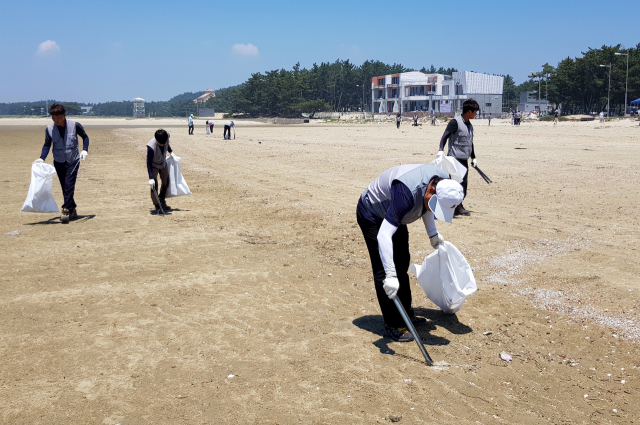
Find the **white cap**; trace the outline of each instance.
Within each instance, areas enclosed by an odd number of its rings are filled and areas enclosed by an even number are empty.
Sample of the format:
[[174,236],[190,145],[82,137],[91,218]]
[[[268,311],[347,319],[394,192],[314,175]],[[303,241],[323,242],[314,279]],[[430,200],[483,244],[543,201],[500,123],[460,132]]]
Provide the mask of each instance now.
[[449,179],[444,179],[437,184],[436,193],[429,201],[429,208],[434,214],[437,219],[447,222],[451,222],[454,214],[455,208],[463,201],[464,193],[462,186],[456,181]]

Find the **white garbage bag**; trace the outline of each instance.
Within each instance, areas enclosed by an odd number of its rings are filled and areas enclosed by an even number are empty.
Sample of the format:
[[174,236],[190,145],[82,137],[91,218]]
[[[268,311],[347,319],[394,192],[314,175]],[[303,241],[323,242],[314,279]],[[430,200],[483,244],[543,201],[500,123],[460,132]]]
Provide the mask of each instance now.
[[33,163],[31,169],[31,179],[27,197],[20,212],[53,213],[58,213],[59,210],[53,197],[52,193],[53,177],[57,174],[55,169],[52,165],[45,163]]
[[438,157],[433,161],[430,164],[450,175],[453,180],[461,184],[467,172],[467,168],[459,162],[453,157],[447,156],[441,156],[443,157]]
[[410,270],[416,274],[419,283],[430,300],[446,313],[455,313],[460,310],[467,297],[477,291],[476,281],[470,266],[460,251],[452,244],[446,241],[438,245],[438,249],[426,257],[422,265],[411,265]]
[[211,133],[210,134],[210,130],[207,126],[206,133],[206,135],[210,135]]
[[191,195],[192,193],[189,188],[186,181],[181,173],[180,157],[174,156],[172,155],[166,159],[167,165],[169,169],[169,186],[166,194],[166,198],[175,197],[185,195]]

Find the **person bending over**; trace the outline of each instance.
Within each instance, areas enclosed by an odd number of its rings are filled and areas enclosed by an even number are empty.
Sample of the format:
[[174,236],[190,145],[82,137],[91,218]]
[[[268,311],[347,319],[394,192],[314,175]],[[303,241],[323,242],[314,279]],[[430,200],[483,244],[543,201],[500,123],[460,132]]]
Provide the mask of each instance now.
[[408,269],[410,264],[409,237],[407,225],[419,219],[423,220],[431,244],[434,248],[445,240],[436,229],[435,218],[447,222],[451,222],[455,209],[463,200],[463,190],[460,184],[448,178],[448,174],[431,165],[410,164],[393,167],[380,174],[362,193],[357,206],[357,219],[366,243],[372,267],[376,293],[384,321],[384,336],[400,342],[410,341],[414,339],[406,327],[402,317],[394,305],[393,298],[398,296],[411,320],[415,324],[425,323],[426,319],[416,317],[411,306],[412,300]]
[[[172,210],[166,203],[165,199],[167,190],[169,183],[169,173],[166,158],[167,152],[174,156],[172,149],[169,143],[170,136],[164,129],[160,129],[155,132],[154,137],[147,144],[147,166],[149,178],[150,193],[152,201],[154,205],[154,213],[160,213]],[[162,185],[159,192],[157,180],[159,174]]]

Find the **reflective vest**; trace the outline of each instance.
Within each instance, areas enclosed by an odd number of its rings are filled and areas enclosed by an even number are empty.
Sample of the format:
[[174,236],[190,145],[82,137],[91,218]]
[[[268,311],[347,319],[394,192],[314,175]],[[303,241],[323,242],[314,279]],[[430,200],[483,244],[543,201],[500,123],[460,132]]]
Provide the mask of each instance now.
[[429,184],[432,178],[437,176],[446,179],[449,175],[433,166],[428,164],[408,164],[394,167],[385,171],[371,183],[361,196],[362,203],[371,214],[381,219],[385,217],[388,209],[391,204],[391,186],[393,181],[397,180],[406,185],[411,192],[414,203],[412,210],[405,215],[402,220],[402,224],[406,225],[415,221],[422,217],[424,213],[424,198]]
[[78,140],[76,132],[76,123],[70,120],[66,120],[66,130],[64,139],[62,138],[55,123],[52,123],[47,126],[47,130],[52,140],[52,148],[54,161],[62,163],[67,162],[71,163],[77,161],[79,158],[78,145]]
[[450,136],[448,155],[462,160],[468,159],[471,155],[473,143],[473,126],[469,123],[469,129],[460,115],[454,119],[456,119],[458,126],[458,131]]
[[155,137],[148,142],[147,146],[153,149],[154,154],[153,159],[153,168],[158,169],[162,169],[166,167],[166,155],[169,145],[169,140],[163,145],[165,146],[160,146],[157,142]]

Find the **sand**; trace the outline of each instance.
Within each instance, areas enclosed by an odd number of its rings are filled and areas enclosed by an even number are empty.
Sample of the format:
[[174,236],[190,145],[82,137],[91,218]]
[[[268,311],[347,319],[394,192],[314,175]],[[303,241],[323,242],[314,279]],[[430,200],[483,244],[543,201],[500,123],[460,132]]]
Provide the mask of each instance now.
[[[204,121],[191,137],[183,120],[80,119],[91,138],[88,161],[81,167],[76,193],[80,219],[64,226],[54,214],[19,213],[28,190],[31,162],[39,156],[47,120],[0,120],[1,214],[0,255],[0,422],[16,424],[99,424],[384,423],[401,416],[401,423],[637,423],[640,416],[639,250],[639,123],[535,122],[513,127],[501,120],[475,122],[475,143],[480,168],[495,182],[489,186],[472,169],[466,206],[473,215],[437,225],[442,235],[461,250],[474,268],[479,288],[456,316],[445,316],[427,299],[412,275],[414,309],[429,322],[418,329],[438,367],[426,367],[415,344],[394,343],[381,337],[382,322],[374,292],[368,255],[354,215],[358,197],[367,184],[386,168],[404,163],[431,162],[444,127],[385,124],[332,124],[277,126],[236,121],[237,140],[224,141],[218,122],[212,136],[204,135]],[[158,125],[167,128],[193,195],[167,201],[175,210],[166,217],[152,215],[145,164],[145,145]],[[410,225],[412,262],[419,263],[432,251],[421,223]],[[59,206],[63,199],[56,181],[53,192]],[[500,350],[513,355],[512,363],[500,360]]]

